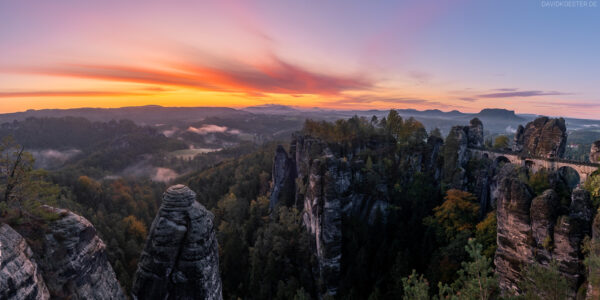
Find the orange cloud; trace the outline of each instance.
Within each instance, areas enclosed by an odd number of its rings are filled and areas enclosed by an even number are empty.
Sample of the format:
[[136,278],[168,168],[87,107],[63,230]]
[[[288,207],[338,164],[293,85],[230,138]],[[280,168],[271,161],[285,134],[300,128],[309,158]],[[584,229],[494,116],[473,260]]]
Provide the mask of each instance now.
[[90,97],[123,96],[144,95],[140,93],[126,92],[95,91],[28,91],[26,92],[0,92],[0,98],[11,98],[34,97]]
[[[237,93],[244,93],[256,96],[265,93],[290,94],[338,95],[344,91],[355,90],[368,90],[375,86],[373,82],[361,76],[339,76],[312,71],[286,62],[273,55],[267,63],[254,65],[228,62],[217,65],[212,65],[190,62],[166,65],[162,68],[144,68],[128,66],[105,65],[72,64],[49,67],[17,67],[7,69],[13,72],[20,73],[81,78],[127,83],[136,83],[178,87],[206,91]],[[37,92],[26,93],[4,93],[13,97],[26,97]],[[61,96],[61,92],[56,92],[56,96]],[[81,92],[80,96],[88,96]],[[45,96],[53,96],[51,92]],[[72,92],[74,96],[78,92]]]

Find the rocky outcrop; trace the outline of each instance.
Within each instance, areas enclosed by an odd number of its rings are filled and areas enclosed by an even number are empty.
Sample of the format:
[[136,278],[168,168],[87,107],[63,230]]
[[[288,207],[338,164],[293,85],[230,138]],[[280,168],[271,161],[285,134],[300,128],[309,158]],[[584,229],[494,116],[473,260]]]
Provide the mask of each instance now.
[[483,123],[477,118],[475,118],[470,121],[467,132],[468,136],[468,146],[470,147],[474,147],[478,148],[483,146],[484,139],[483,128]]
[[568,215],[559,216],[554,231],[554,248],[552,252],[552,258],[558,262],[559,266],[559,270],[565,277],[571,289],[569,294],[574,298],[579,286],[583,283],[585,277],[585,269],[583,263],[583,257],[581,251],[581,247],[584,237],[590,233],[592,217],[592,205],[589,193],[583,189],[577,188],[572,192]]
[[[384,153],[396,147],[395,142],[379,136],[372,137],[368,140],[358,142],[352,145],[325,142],[309,135],[295,134],[290,145],[289,158],[294,164],[289,165],[283,148],[279,147],[275,153],[272,198],[275,193],[279,193],[279,200],[287,188],[279,188],[281,182],[293,183],[294,202],[303,209],[303,223],[310,234],[318,265],[315,273],[319,274],[320,290],[325,294],[333,295],[337,294],[340,280],[342,240],[344,233],[342,229],[342,217],[355,218],[365,223],[373,224],[380,216],[385,223],[385,213],[390,203],[388,188],[384,178],[380,178],[376,184],[369,184],[368,169],[373,167],[369,160],[378,158],[363,155],[366,153]],[[442,164],[439,153],[442,151],[443,139],[431,135],[418,151],[412,151],[408,154],[404,153],[397,153],[395,158],[408,176],[407,182],[414,179],[411,172],[422,172],[432,176],[436,180],[440,179]],[[284,179],[288,174],[296,174],[291,181]]]
[[219,273],[218,248],[212,214],[195,200],[197,195],[187,187],[182,185],[171,186],[165,193],[161,206],[152,224],[145,247],[140,258],[134,280],[132,295],[134,299],[222,299],[221,281]]
[[600,299],[600,214],[597,212],[593,222],[590,244],[590,262],[588,266],[587,282],[588,280],[586,299]]
[[470,121],[470,126],[453,126],[450,131],[446,139],[444,147],[444,164],[443,173],[444,181],[449,188],[460,189],[465,189],[467,182],[466,166],[470,158],[469,147],[478,148],[483,146],[483,127],[482,123],[479,119],[475,118]]
[[549,158],[561,158],[565,154],[567,135],[565,121],[563,118],[552,119],[547,117],[540,117],[529,123],[524,127],[520,125],[517,130],[514,139],[513,151],[521,153],[525,155]]
[[530,264],[534,259],[531,235],[531,227],[530,208],[533,197],[533,193],[530,187],[519,180],[516,169],[511,165],[506,165],[498,175],[498,182],[496,195],[497,199],[497,249],[494,260],[500,288],[504,291],[518,291],[518,282],[522,279],[520,271],[521,266]]
[[50,295],[37,264],[33,258],[33,252],[22,236],[11,228],[8,224],[4,224],[0,226],[0,299],[18,300],[21,299],[49,299]]
[[273,209],[280,201],[287,205],[295,204],[295,193],[294,188],[296,173],[294,160],[290,158],[284,148],[280,144],[276,150],[276,151],[273,163],[272,174],[272,183],[270,199],[270,208]]
[[592,143],[590,150],[589,158],[590,162],[595,163],[600,163],[600,141],[596,141]]
[[8,299],[46,299],[50,297],[64,299],[126,299],[106,256],[105,245],[90,222],[86,219],[67,210],[44,206],[48,211],[55,215],[56,219],[47,222],[42,231],[31,232],[31,228],[23,229],[26,235],[36,247],[32,250],[21,236],[7,225],[3,225],[0,231],[0,239],[2,246],[0,269],[0,286],[6,284],[8,289],[0,288],[0,298],[5,299],[1,292],[8,291]]
[[501,291],[518,294],[520,290],[518,284],[522,279],[522,268],[533,263],[548,265],[552,260],[556,261],[560,272],[567,280],[569,287],[568,295],[573,299],[579,286],[584,282],[585,270],[582,263],[581,246],[584,236],[590,232],[592,214],[590,197],[588,192],[582,189],[576,189],[572,192],[570,205],[566,214],[560,215],[560,205],[558,197],[555,191],[550,189],[535,198],[530,187],[519,179],[519,173],[513,165],[505,165],[495,179],[498,183],[495,192],[497,203],[497,250],[494,261]]
[[533,199],[530,210],[531,222],[531,229],[538,260],[548,263],[551,259],[551,248],[553,241],[554,229],[560,205],[557,193],[554,190],[550,189]]
[[37,261],[44,276],[45,282],[54,297],[66,297],[70,299],[125,299],[124,295],[113,270],[106,256],[105,245],[98,235],[92,224],[86,219],[67,210],[48,208],[59,215],[58,219],[50,223],[48,231],[45,235],[44,253],[39,253]]

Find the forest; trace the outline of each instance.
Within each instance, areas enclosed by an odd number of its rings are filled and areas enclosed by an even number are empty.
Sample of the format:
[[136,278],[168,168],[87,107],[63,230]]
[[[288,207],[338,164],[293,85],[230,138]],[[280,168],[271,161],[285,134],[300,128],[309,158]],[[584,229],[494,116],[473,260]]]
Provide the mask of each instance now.
[[[431,151],[431,139],[443,139],[438,129],[427,132],[424,126],[413,118],[403,119],[393,110],[382,119],[358,117],[332,122],[307,120],[300,133],[320,139],[342,157],[361,149],[352,159],[366,179],[351,189],[367,196],[380,197],[387,202],[387,210],[378,212],[370,222],[351,214],[343,217],[342,263],[338,299],[499,299],[500,293],[492,259],[496,250],[496,211],[491,209],[482,210],[476,196],[469,192],[450,188],[444,181],[449,178],[437,178],[429,170],[415,168],[411,163],[416,154]],[[70,143],[48,135],[48,141],[4,137],[0,146],[0,191],[0,220],[24,232],[32,231],[54,217],[43,209],[42,204],[67,208],[85,217],[94,224],[107,246],[109,259],[123,288],[129,290],[150,225],[159,207],[167,184],[142,178],[109,178],[102,176],[140,153],[136,148],[153,149],[158,152],[182,148],[180,144],[126,122],[110,123],[91,123],[82,119],[67,119],[67,128],[82,128],[82,133],[74,131]],[[302,223],[302,207],[284,202],[271,209],[269,203],[274,155],[277,144],[290,143],[274,141],[257,146],[245,144],[218,154],[203,154],[190,161],[160,159],[161,164],[194,165],[193,170],[174,180],[188,186],[198,194],[198,201],[214,213],[219,245],[220,267],[224,299],[317,299],[321,292],[315,267],[317,263],[308,234]],[[554,263],[545,268],[533,263],[522,271],[530,280],[522,283],[523,299],[563,299],[561,286],[567,284]],[[80,147],[87,154],[71,166],[47,171],[34,168],[34,158],[25,149],[39,143]],[[569,202],[568,186],[552,185],[549,172],[539,172],[522,178],[538,194],[551,187],[555,188],[562,202]],[[26,136],[32,131],[54,132],[59,130],[51,119],[28,121],[16,131]],[[584,186],[591,193],[595,210],[600,203],[600,175],[593,175]],[[112,152],[101,146],[104,141],[127,143],[127,151]],[[587,251],[587,265],[599,263],[592,251]],[[434,162],[444,168],[453,168],[447,159]],[[490,147],[504,147],[506,142],[501,137]],[[452,153],[452,143],[447,143],[441,153]],[[36,246],[35,235],[29,235],[30,243]],[[96,135],[89,135],[85,128],[92,128]],[[473,158],[470,165],[482,163]]]

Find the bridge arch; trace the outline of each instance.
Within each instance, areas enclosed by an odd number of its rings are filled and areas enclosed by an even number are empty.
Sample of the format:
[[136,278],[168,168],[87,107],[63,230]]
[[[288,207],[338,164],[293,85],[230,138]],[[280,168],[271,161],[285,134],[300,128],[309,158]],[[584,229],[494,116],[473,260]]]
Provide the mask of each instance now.
[[507,163],[511,163],[511,162],[506,156],[502,155],[498,155],[494,158],[493,165],[496,167],[503,165]]
[[558,168],[558,173],[567,184],[571,190],[572,189],[574,188],[581,183],[582,183],[582,179],[580,174],[577,170],[570,166],[565,165]]

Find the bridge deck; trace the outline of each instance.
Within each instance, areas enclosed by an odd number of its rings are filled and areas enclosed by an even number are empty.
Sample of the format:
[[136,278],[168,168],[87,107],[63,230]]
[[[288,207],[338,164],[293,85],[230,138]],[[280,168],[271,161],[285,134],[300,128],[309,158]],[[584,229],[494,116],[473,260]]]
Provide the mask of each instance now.
[[541,157],[530,155],[525,155],[519,152],[499,150],[482,148],[473,147],[469,147],[469,149],[478,150],[478,151],[494,153],[499,154],[512,155],[517,156],[521,159],[525,160],[530,159],[534,159],[547,161],[552,162],[558,162],[570,164],[577,165],[585,166],[600,167],[600,163],[596,163],[588,162],[558,158],[551,158]]

